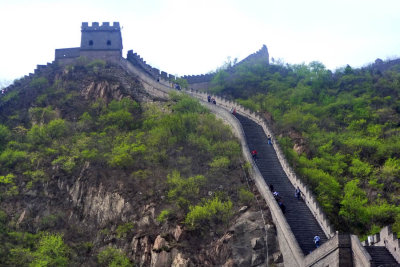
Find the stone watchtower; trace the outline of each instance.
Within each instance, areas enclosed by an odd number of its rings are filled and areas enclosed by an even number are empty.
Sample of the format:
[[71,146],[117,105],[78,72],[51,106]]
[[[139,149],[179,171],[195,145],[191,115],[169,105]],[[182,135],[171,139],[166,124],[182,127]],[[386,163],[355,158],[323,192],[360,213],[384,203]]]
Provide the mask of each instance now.
[[113,26],[108,22],[104,22],[100,26],[98,22],[93,22],[91,26],[86,22],[83,21],[81,29],[81,46],[76,48],[56,49],[55,54],[55,59],[62,63],[69,63],[73,61],[78,57],[82,56],[91,59],[100,59],[113,62],[118,62],[122,56],[122,41],[121,30],[119,22],[113,22]]
[[87,22],[83,22],[81,29],[81,38],[80,55],[85,56],[89,58],[94,58],[109,59],[113,58],[118,59],[122,56],[122,40],[120,27],[119,22],[114,22],[112,26],[107,22],[103,22],[101,27],[98,22],[93,22],[91,27]]

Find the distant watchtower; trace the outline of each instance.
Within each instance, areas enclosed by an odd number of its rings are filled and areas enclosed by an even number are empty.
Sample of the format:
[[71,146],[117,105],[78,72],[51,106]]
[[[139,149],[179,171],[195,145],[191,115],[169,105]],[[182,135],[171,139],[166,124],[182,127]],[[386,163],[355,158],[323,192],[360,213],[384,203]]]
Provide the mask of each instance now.
[[102,59],[108,61],[118,62],[122,56],[122,51],[123,47],[122,42],[121,30],[119,22],[113,22],[113,26],[108,22],[104,22],[100,26],[98,22],[93,22],[90,27],[87,22],[83,22],[81,28],[81,46],[76,48],[56,49],[55,54],[55,59],[62,62],[68,63],[80,56],[90,59]]
[[107,22],[103,22],[101,27],[98,22],[93,22],[91,27],[87,22],[83,22],[81,29],[81,52],[86,51],[113,51],[118,52],[121,57],[122,55],[122,40],[119,22],[114,22],[112,26]]

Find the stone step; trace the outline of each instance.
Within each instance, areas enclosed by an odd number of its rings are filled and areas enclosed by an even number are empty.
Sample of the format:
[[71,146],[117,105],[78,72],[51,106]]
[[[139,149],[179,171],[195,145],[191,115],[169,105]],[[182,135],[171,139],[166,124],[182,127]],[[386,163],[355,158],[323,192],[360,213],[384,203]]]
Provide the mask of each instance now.
[[321,244],[327,241],[327,238],[321,228],[304,201],[295,199],[294,194],[295,189],[287,177],[280,164],[273,145],[267,145],[267,138],[263,130],[260,126],[249,119],[240,115],[235,115],[241,123],[246,136],[246,140],[250,149],[256,149],[258,153],[258,159],[255,160],[256,164],[268,185],[272,184],[275,190],[279,192],[286,208],[285,217],[304,254],[308,254],[316,248],[313,240],[314,235],[319,235],[321,238]]
[[372,259],[375,264],[375,266],[386,266],[384,267],[392,266],[396,266],[396,267],[400,266],[395,259],[386,248],[387,247],[381,246],[365,246],[365,248],[370,255]]

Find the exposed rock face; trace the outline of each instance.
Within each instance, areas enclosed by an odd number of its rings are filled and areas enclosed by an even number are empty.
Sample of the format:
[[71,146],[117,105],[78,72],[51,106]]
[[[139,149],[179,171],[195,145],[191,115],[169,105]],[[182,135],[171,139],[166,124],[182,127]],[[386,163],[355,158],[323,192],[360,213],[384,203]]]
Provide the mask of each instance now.
[[121,100],[123,96],[123,95],[119,89],[120,86],[119,83],[111,83],[107,81],[101,81],[97,83],[93,81],[80,93],[87,99],[93,98],[96,97],[96,98],[111,99]]
[[262,220],[261,216],[259,212],[246,212],[238,219],[235,225],[231,227],[231,231],[233,231],[234,235],[232,247],[232,256],[234,260],[238,266],[266,266],[265,256],[266,252],[266,245],[264,241],[264,236],[266,236],[264,228],[264,224]]
[[296,143],[293,148],[296,152],[299,156],[300,155],[305,152],[307,151],[307,149],[304,145],[300,145]]
[[189,266],[189,261],[190,263],[189,259],[187,259],[183,258],[182,254],[180,253],[178,253],[175,257],[171,265],[171,267],[185,267]]

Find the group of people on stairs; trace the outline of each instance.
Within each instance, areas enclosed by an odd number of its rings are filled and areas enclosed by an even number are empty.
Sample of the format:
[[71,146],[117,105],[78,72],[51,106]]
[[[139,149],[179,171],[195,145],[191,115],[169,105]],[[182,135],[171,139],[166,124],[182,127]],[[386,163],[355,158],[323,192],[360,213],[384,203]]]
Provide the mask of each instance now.
[[[286,211],[286,206],[284,205],[283,200],[281,196],[278,191],[274,190],[274,187],[271,183],[269,186],[270,191],[273,192],[273,195],[279,206],[282,211],[284,215]],[[301,200],[302,198],[302,193],[299,187],[300,186],[297,186],[294,193],[294,197],[298,199],[296,200]],[[317,249],[320,245],[321,238],[317,235],[315,235],[313,239],[313,240],[316,247]],[[251,150],[251,154],[254,160],[258,160],[258,153],[256,149],[252,149],[254,150]],[[208,95],[206,100],[210,103],[216,104],[215,99]],[[267,135],[267,141],[268,145],[272,145],[272,139],[271,135]],[[230,114],[236,115],[236,108],[232,107],[230,110]]]

